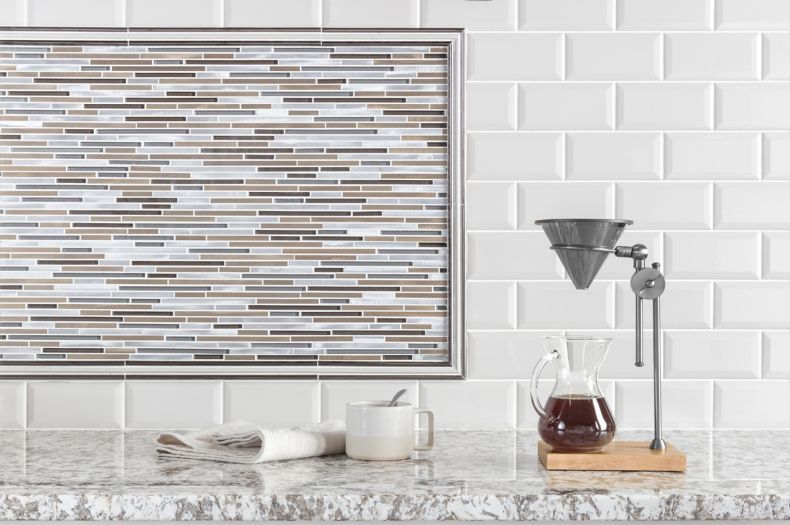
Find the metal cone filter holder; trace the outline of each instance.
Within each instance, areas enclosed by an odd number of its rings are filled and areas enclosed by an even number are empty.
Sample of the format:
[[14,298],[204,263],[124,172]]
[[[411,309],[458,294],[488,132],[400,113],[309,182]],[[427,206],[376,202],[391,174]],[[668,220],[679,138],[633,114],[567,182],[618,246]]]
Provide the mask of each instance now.
[[535,221],[543,228],[551,244],[551,249],[555,251],[577,289],[588,289],[609,254],[614,252],[615,246],[625,227],[634,223],[629,220],[585,219],[548,219]]

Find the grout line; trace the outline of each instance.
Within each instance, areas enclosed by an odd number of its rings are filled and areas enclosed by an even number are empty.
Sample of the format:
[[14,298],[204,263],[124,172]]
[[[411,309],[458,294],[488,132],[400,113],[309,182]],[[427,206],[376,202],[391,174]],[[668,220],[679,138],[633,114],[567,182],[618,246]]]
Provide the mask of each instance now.
[[756,51],[757,52],[757,56],[758,80],[764,80],[765,70],[765,58],[764,41],[765,37],[763,33],[759,33]]
[[22,395],[22,406],[23,410],[22,415],[22,425],[23,429],[27,429],[29,424],[28,403],[28,397],[29,382],[23,382]]
[[567,181],[568,150],[567,143],[568,145],[568,133],[563,131],[561,134],[561,147],[562,151],[559,168],[560,172],[560,181]]
[[611,0],[612,4],[612,16],[611,23],[612,31],[617,31],[618,25],[618,16],[619,12],[618,5],[618,0]]
[[764,378],[764,356],[765,340],[764,342],[766,336],[764,331],[761,331],[759,335],[758,344],[758,379],[762,381]]
[[666,180],[666,158],[667,154],[666,141],[666,133],[662,131],[659,137],[659,180],[662,181]]
[[121,429],[126,431],[127,427],[127,384],[124,379],[121,384],[121,410]]
[[514,131],[518,131],[520,124],[519,106],[520,90],[520,84],[517,82],[515,82],[514,97],[515,97],[514,102],[514,114],[515,112],[514,122],[515,126]]
[[567,68],[568,70],[568,37],[567,33],[561,33],[561,51],[560,55],[561,61],[561,80],[566,82],[568,73]]
[[715,322],[717,307],[716,301],[717,297],[716,288],[716,281],[712,281],[710,288],[710,294],[711,308],[710,315],[708,321],[709,321],[708,326],[709,325],[711,329],[716,330]]
[[770,259],[766,256],[767,254],[768,245],[765,238],[765,232],[760,232],[758,235],[758,262],[759,266],[758,271],[759,279],[764,280],[766,279],[766,273],[765,268],[766,262]]
[[764,132],[759,132],[758,155],[757,159],[758,167],[758,180],[764,180],[766,173],[765,164],[766,166],[765,157],[766,153],[765,149],[765,145],[766,137]]
[[226,18],[225,13],[226,7],[226,0],[218,0],[218,14],[217,18],[219,23],[219,27],[222,28],[226,27]]
[[717,83],[713,82],[709,86],[710,94],[710,124],[709,126],[711,131],[716,131],[716,125],[717,121],[716,114]]
[[225,381],[226,380],[222,379],[218,382],[220,383],[219,388],[219,424],[225,423]]
[[666,33],[660,33],[659,56],[660,77],[661,81],[666,81]]

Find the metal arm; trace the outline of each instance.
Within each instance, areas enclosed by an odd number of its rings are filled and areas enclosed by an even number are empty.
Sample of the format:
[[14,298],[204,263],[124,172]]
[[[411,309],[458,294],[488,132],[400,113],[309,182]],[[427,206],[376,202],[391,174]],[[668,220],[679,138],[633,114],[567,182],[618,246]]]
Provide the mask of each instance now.
[[636,349],[635,366],[643,366],[643,353],[642,300],[652,300],[653,304],[653,342],[654,424],[654,437],[649,448],[656,450],[663,450],[667,448],[662,436],[662,420],[661,381],[663,365],[663,355],[661,342],[660,296],[665,288],[665,280],[660,271],[660,263],[653,263],[650,268],[645,268],[644,262],[648,254],[647,249],[644,245],[639,244],[629,247],[620,245],[613,250],[617,257],[628,257],[633,259],[635,271],[631,279],[631,287],[635,295],[636,325]]

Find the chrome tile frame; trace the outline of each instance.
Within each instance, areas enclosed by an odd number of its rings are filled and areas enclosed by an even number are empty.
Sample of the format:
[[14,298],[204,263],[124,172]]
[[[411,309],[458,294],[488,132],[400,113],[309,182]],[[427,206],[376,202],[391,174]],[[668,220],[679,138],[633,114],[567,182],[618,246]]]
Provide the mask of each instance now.
[[204,365],[199,364],[158,366],[135,365],[113,366],[100,365],[6,364],[0,361],[0,378],[109,378],[231,378],[330,379],[401,378],[436,379],[463,378],[466,371],[464,305],[465,285],[464,166],[463,113],[465,36],[462,30],[423,30],[346,29],[302,30],[252,29],[112,29],[90,28],[80,29],[0,28],[0,41],[20,43],[41,41],[76,42],[86,43],[112,41],[152,42],[202,40],[207,42],[312,41],[337,40],[340,36],[347,41],[369,41],[374,44],[384,41],[412,42],[427,41],[444,43],[451,49],[448,58],[449,107],[448,116],[448,220],[449,224],[448,315],[449,358],[447,362],[418,364],[385,364],[376,366],[300,365],[293,366],[241,365],[230,364]]

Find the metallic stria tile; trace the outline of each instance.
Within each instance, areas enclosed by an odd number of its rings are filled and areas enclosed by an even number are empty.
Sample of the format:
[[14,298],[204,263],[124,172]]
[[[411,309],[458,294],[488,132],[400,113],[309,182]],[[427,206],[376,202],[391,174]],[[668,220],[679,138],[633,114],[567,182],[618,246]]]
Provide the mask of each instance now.
[[40,363],[116,362],[156,365],[267,363],[282,366],[353,365],[400,366],[410,361],[448,361],[449,287],[448,73],[448,47],[433,42],[309,41],[233,44],[182,42],[176,33],[163,32],[161,41],[146,42],[153,32],[138,34],[130,45],[121,41],[0,44],[0,56],[14,73],[0,79],[5,98],[0,99],[0,196],[6,214],[0,214],[3,284],[0,288],[0,323],[4,328],[0,361]]

